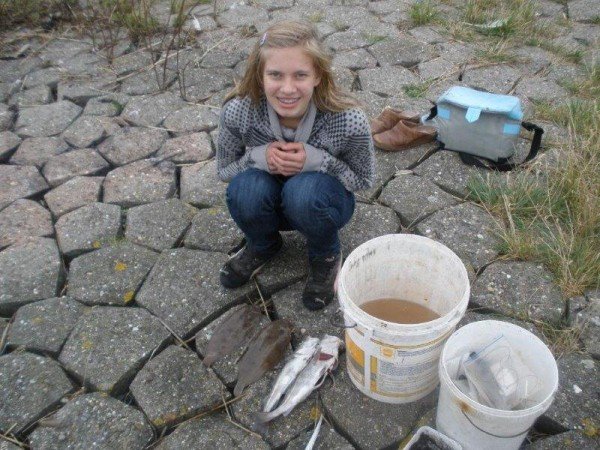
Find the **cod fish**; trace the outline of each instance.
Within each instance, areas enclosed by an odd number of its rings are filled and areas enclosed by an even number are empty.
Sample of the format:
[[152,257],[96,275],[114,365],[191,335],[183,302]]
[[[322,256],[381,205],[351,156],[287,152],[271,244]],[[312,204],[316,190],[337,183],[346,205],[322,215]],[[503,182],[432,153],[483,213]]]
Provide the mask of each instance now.
[[214,331],[209,342],[208,342],[203,362],[205,366],[210,367],[215,361],[242,346],[245,345],[256,332],[261,319],[263,317],[257,308],[245,304],[232,311]]
[[318,349],[319,338],[309,337],[300,345],[291,358],[285,365],[277,378],[265,403],[263,410],[265,412],[270,412],[276,405],[287,389],[293,382],[302,369],[306,366]]
[[238,377],[234,392],[235,397],[240,395],[246,387],[261,378],[264,374],[275,366],[283,357],[291,339],[291,333],[293,329],[293,325],[289,320],[281,319],[272,322],[265,326],[255,338],[250,343],[246,352],[241,359],[238,366]]
[[257,423],[264,423],[269,422],[280,415],[287,416],[293,409],[297,405],[304,400],[316,389],[321,385],[324,380],[326,375],[332,371],[337,365],[339,348],[342,341],[338,338],[333,336],[325,335],[320,342],[319,350],[308,364],[298,375],[279,406],[271,412],[263,412],[257,414]]

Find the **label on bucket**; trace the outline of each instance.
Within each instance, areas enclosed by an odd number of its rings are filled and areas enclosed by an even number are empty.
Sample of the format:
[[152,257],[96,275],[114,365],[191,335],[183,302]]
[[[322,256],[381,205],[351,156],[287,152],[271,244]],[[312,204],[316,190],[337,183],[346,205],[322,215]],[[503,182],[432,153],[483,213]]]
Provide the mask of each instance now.
[[349,375],[355,383],[363,386],[366,390],[384,397],[396,398],[416,396],[423,392],[431,390],[438,381],[438,363],[441,350],[447,336],[409,348],[411,346],[395,346],[367,337],[360,327],[346,330],[347,368]]

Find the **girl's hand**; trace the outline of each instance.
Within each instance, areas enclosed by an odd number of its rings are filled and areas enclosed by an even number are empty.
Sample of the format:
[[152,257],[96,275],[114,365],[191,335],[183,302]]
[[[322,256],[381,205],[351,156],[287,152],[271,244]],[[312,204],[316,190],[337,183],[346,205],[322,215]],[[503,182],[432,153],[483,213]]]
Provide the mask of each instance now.
[[277,141],[270,143],[267,148],[266,153],[266,160],[268,167],[270,173],[275,174],[280,174],[275,158],[275,154],[282,151],[281,147],[286,144],[284,143],[286,142]]
[[307,156],[303,144],[295,142],[288,143],[283,143],[274,151],[273,160],[278,172],[279,173],[285,176],[292,176],[302,171]]

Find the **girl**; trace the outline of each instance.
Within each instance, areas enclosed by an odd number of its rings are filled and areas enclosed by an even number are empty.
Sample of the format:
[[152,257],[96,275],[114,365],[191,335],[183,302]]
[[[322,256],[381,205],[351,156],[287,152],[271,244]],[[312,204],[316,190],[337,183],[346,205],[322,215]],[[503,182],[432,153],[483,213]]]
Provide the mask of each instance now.
[[302,294],[303,303],[310,310],[321,309],[333,300],[335,279],[341,263],[341,256],[338,232],[351,218],[355,204],[353,192],[371,187],[374,176],[374,153],[368,120],[352,99],[335,87],[329,56],[312,24],[298,21],[284,21],[271,26],[258,41],[249,57],[245,74],[241,82],[226,99],[221,113],[217,152],[217,168],[220,179],[229,182],[226,198],[230,214],[245,235],[247,243],[221,268],[220,279],[223,286],[233,288],[243,285],[281,249],[282,241],[279,231],[296,229],[307,238],[310,273]]

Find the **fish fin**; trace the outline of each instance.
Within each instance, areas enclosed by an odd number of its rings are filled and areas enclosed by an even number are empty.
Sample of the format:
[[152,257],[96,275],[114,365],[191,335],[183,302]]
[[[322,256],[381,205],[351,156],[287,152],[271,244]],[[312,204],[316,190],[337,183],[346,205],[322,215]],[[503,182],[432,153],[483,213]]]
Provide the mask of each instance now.
[[258,429],[258,428],[262,428],[264,429],[266,424],[274,419],[279,414],[274,414],[273,410],[272,412],[259,412],[255,414],[255,416],[254,427]]

